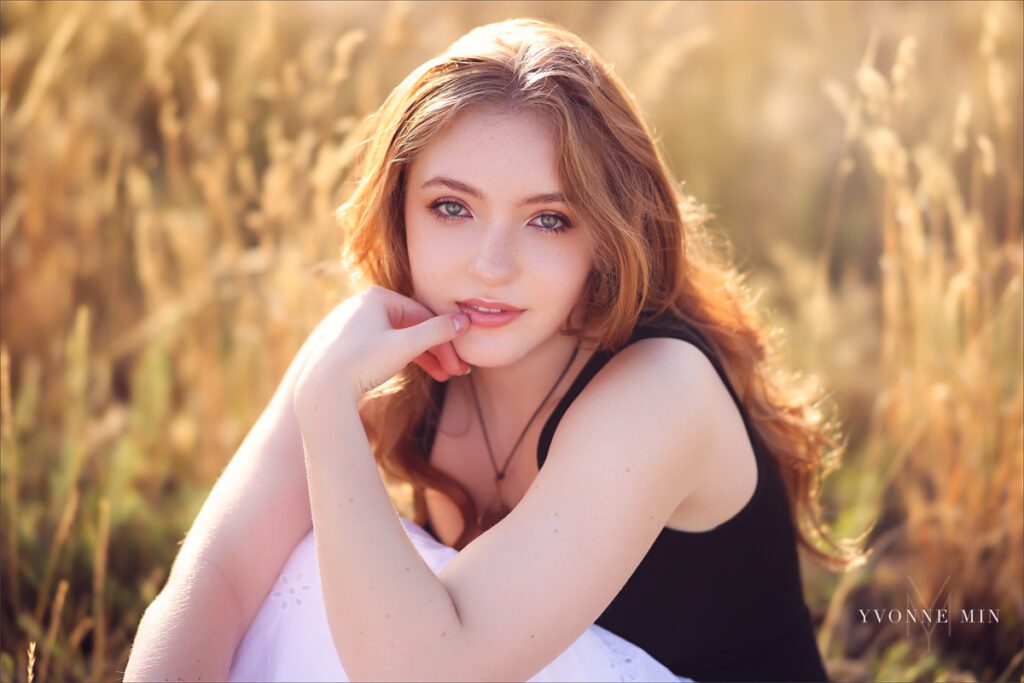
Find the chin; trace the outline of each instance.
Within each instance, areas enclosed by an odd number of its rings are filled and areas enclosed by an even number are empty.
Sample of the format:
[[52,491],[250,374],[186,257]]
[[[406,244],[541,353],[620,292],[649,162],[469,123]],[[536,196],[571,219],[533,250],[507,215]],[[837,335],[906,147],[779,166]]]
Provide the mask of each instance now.
[[495,368],[509,365],[523,358],[534,346],[514,334],[503,335],[494,333],[502,330],[478,330],[475,336],[473,328],[452,342],[454,347],[460,358],[472,366],[484,368]]

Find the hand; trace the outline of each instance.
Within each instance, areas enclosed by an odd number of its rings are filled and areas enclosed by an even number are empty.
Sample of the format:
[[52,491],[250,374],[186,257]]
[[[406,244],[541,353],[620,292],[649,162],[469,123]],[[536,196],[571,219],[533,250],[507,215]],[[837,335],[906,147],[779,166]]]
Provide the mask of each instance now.
[[[306,405],[307,398],[315,403],[332,397],[349,396],[356,398],[385,382],[411,362],[415,362],[439,381],[446,381],[452,374],[463,374],[469,368],[458,356],[450,342],[470,327],[470,321],[465,314],[435,316],[432,311],[414,300],[382,287],[375,285],[341,303],[326,316],[315,332],[318,338],[297,379],[292,400],[299,414],[299,404]],[[460,330],[456,325],[456,320],[464,324]]]

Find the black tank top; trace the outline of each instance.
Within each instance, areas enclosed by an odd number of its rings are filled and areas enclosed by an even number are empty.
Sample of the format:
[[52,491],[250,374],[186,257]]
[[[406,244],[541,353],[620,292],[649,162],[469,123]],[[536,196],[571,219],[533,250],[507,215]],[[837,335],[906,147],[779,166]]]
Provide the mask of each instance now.
[[[684,532],[665,527],[625,585],[595,623],[643,648],[672,671],[699,681],[827,681],[804,596],[790,508],[778,467],[760,441],[723,368],[699,333],[678,319],[667,314],[638,324],[625,346],[642,338],[673,337],[690,342],[707,356],[738,407],[757,461],[757,483],[753,496],[736,515],[714,528],[703,532]],[[539,438],[537,453],[538,469],[544,464],[554,432],[570,404],[615,353],[604,349],[593,354],[545,423]],[[435,427],[425,427],[425,444],[432,445]],[[436,383],[442,399],[446,383]],[[429,521],[425,529],[437,538]]]

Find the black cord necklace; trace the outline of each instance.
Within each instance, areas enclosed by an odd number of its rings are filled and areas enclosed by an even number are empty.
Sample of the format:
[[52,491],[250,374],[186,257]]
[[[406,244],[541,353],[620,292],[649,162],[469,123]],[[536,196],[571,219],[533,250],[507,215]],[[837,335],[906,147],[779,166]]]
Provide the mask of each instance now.
[[493,497],[486,511],[477,514],[477,523],[480,533],[499,521],[510,512],[511,508],[502,497],[501,485],[513,456],[529,428],[569,370],[578,354],[581,344],[578,342],[568,362],[558,379],[538,406],[517,439],[502,468],[498,468],[484,421],[480,404],[472,374],[469,376],[471,390],[483,433],[486,447],[495,475],[496,495],[499,503],[497,509],[492,511]]

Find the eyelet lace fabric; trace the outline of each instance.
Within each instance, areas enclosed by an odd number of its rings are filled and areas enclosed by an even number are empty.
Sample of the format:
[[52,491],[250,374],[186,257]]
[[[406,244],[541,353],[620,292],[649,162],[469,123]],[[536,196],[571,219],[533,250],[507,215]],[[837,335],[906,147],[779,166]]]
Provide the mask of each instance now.
[[[334,647],[327,620],[317,561],[312,528],[294,549],[236,649],[227,681],[349,681]],[[534,683],[562,681],[666,681],[672,683],[693,680],[675,674],[636,645],[595,624],[589,627],[573,644],[529,680]],[[459,553],[440,543],[410,520],[401,520],[419,554],[436,575]]]

